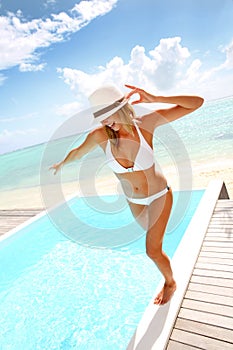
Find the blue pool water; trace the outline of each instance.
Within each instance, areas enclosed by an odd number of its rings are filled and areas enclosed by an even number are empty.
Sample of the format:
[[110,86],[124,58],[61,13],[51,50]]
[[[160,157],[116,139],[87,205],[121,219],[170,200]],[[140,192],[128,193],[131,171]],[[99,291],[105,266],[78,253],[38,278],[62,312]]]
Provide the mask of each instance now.
[[[147,305],[153,295],[161,276],[157,269],[145,254],[145,234],[141,234],[119,242],[113,248],[98,249],[88,246],[87,239],[78,243],[69,239],[66,234],[61,233],[53,218],[47,214],[0,243],[0,350],[30,350],[41,349],[45,350],[59,349],[66,350],[70,349],[87,350],[118,350],[126,348]],[[107,213],[105,218],[83,200],[76,198],[70,201],[70,207],[76,214],[80,213],[79,221],[88,226],[88,232],[82,231],[84,236],[92,231],[91,239],[97,226],[107,234],[111,231],[114,235],[121,230],[119,222],[125,226],[130,225],[133,220],[127,205],[120,211],[110,215],[110,220]],[[204,191],[192,191],[189,196],[190,200],[184,218],[174,230],[167,230],[164,241],[164,250],[172,257],[195,211]],[[177,202],[179,193],[174,192],[174,209]],[[60,210],[59,215],[61,221],[65,221]],[[102,237],[96,244],[103,243]]]

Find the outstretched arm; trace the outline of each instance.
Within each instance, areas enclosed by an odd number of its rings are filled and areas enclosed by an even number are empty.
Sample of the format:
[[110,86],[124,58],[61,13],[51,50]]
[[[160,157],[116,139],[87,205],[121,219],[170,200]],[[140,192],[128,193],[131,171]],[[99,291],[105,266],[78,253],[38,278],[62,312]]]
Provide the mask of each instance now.
[[139,95],[139,99],[132,102],[132,104],[145,103],[166,103],[176,105],[169,108],[156,110],[157,114],[158,113],[165,118],[156,118],[155,122],[156,126],[162,125],[167,122],[171,122],[181,117],[194,111],[199,108],[203,104],[204,100],[202,97],[196,96],[167,96],[169,97],[161,96],[156,96],[148,93],[142,89],[129,85],[124,85],[133,90],[125,97],[129,99],[132,95],[137,94]]
[[87,135],[87,137],[83,143],[78,147],[70,151],[66,157],[62,161],[51,166],[49,169],[54,170],[54,175],[59,171],[60,171],[62,167],[66,164],[82,158],[83,156],[93,150],[98,144],[96,136],[96,130],[94,130]]

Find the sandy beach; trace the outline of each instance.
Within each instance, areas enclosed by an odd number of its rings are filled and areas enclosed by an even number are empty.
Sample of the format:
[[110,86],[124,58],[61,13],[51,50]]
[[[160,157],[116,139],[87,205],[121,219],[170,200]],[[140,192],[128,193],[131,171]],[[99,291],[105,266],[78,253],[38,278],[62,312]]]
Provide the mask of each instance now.
[[[220,179],[224,181],[231,199],[233,198],[233,165],[228,161],[220,161],[215,163],[213,167],[211,164],[196,164],[192,168],[192,189],[205,189],[210,181],[214,179]],[[34,208],[42,210],[46,208],[40,186],[33,187],[2,191],[1,192],[0,210],[13,209],[25,209]],[[96,194],[92,190],[88,191],[88,186],[81,186],[76,182],[63,183],[61,187],[63,195],[67,199],[75,194],[83,196],[83,188],[85,188],[85,195],[97,195],[114,194],[120,192],[120,187],[117,179],[113,175],[101,179],[97,179],[95,184],[96,188]],[[163,168],[163,171],[174,191],[179,190],[179,178],[172,167]],[[51,185],[48,189],[44,188],[43,193],[49,193],[51,196],[56,195],[57,185]]]

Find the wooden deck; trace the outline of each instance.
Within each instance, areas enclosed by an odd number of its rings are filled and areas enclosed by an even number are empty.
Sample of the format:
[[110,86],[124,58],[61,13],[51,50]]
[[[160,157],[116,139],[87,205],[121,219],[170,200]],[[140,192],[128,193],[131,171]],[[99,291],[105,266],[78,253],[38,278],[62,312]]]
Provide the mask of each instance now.
[[197,261],[195,265],[191,279],[180,309],[166,349],[169,350],[190,350],[194,349],[221,350],[233,349],[233,200],[223,200],[218,200],[213,214]]
[[10,230],[16,227],[42,211],[42,209],[24,209],[16,210],[18,209],[15,209],[11,210],[0,210],[0,236],[4,235],[5,234]]

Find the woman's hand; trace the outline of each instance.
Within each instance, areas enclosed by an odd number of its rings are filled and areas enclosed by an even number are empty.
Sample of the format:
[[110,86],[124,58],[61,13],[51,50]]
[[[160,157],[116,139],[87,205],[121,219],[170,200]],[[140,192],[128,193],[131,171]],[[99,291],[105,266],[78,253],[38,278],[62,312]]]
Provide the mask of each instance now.
[[128,99],[135,94],[137,94],[139,95],[139,99],[132,102],[131,104],[146,103],[156,102],[156,96],[152,95],[148,93],[144,90],[131,85],[125,84],[126,87],[132,89],[126,96],[127,100]]
[[54,175],[58,174],[56,173],[60,171],[63,164],[63,162],[58,162],[60,163],[57,163],[53,165],[48,169],[50,170],[54,170]]

